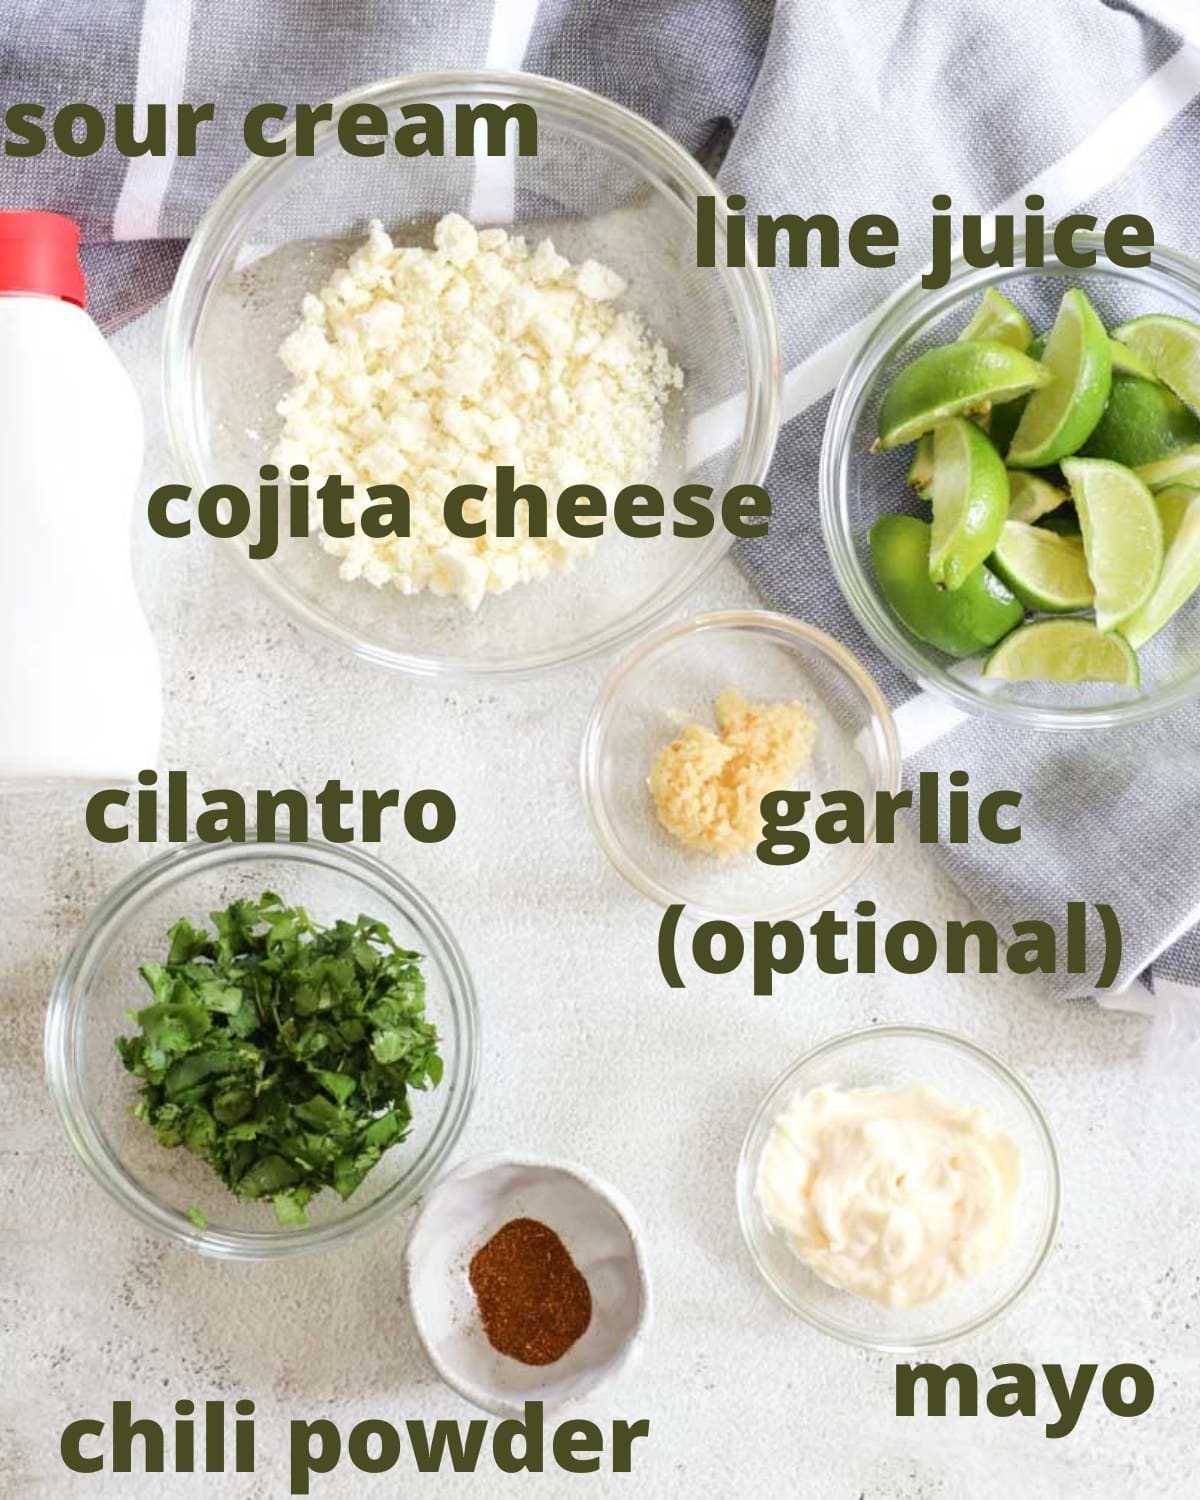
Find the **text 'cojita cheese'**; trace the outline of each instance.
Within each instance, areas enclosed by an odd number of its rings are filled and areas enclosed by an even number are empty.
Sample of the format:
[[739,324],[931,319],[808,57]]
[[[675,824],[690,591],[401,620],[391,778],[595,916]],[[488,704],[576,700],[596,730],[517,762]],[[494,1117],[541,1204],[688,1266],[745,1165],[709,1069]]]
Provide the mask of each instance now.
[[[570,566],[595,544],[552,526],[549,536],[497,536],[493,525],[480,537],[451,536],[443,521],[443,501],[450,488],[469,481],[486,489],[486,499],[467,504],[467,521],[490,521],[498,466],[512,467],[516,481],[556,487],[587,482],[606,490],[653,477],[662,442],[665,404],[684,379],[662,344],[649,335],[636,315],[615,305],[627,287],[619,274],[591,259],[575,266],[545,238],[534,248],[500,228],[477,229],[452,213],[438,221],[432,248],[394,245],[380,223],[318,293],[304,297],[300,321],[279,350],[294,382],[278,406],[285,423],[273,458],[280,468],[303,463],[313,474],[337,474],[353,486],[402,480],[412,499],[410,536],[322,535],[322,546],[339,559],[342,578],[455,597],[474,610],[484,597]],[[367,500],[358,494],[341,519],[357,522]]]

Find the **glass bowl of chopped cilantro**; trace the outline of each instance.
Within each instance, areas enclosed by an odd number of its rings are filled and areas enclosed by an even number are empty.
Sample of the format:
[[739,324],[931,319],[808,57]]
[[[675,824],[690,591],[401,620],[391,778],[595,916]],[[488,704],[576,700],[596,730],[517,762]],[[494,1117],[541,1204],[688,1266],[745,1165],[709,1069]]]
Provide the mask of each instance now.
[[367,1232],[418,1197],[454,1147],[472,1101],[477,1073],[477,1007],[463,952],[438,914],[411,884],[370,853],[312,841],[187,847],[148,861],[111,892],[87,920],[54,983],[45,1030],[49,1085],[73,1147],[97,1180],[140,1221],[206,1255],[265,1260],[323,1249]]

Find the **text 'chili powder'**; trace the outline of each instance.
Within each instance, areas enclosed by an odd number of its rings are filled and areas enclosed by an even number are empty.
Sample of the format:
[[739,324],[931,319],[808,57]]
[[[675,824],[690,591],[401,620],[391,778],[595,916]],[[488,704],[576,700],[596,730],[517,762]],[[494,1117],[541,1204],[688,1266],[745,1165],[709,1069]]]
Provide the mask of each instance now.
[[471,1257],[468,1275],[488,1342],[499,1352],[522,1363],[535,1366],[551,1364],[561,1358],[586,1331],[592,1318],[592,1300],[589,1286],[558,1235],[543,1222],[520,1217],[508,1222]]

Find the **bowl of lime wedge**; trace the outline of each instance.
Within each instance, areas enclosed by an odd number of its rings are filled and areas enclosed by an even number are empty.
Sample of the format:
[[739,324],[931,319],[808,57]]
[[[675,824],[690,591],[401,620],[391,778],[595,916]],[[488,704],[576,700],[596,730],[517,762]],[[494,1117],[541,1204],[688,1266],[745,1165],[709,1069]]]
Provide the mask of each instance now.
[[1050,256],[1039,269],[972,268],[959,260],[944,287],[905,289],[887,305],[833,394],[820,470],[822,522],[829,553],[847,601],[877,645],[907,675],[968,711],[1042,728],[1106,727],[1152,718],[1200,694],[1200,263],[1160,247],[1145,267],[1068,267]]

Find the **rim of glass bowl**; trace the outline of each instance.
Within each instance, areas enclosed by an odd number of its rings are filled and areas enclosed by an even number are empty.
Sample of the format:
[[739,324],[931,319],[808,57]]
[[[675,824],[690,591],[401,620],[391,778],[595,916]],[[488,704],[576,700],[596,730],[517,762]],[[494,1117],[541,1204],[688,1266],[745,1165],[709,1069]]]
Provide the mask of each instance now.
[[[776,1296],[806,1323],[840,1342],[897,1354],[936,1347],[959,1341],[996,1321],[1026,1293],[1043,1267],[1056,1241],[1062,1206],[1061,1169],[1056,1141],[1043,1109],[1023,1079],[995,1053],[963,1035],[942,1028],[916,1023],[892,1023],[857,1028],[837,1035],[808,1050],[784,1068],[769,1084],[748,1125],[738,1159],[736,1182],[737,1210],[743,1239],[757,1270]],[[993,1307],[944,1332],[899,1340],[851,1331],[797,1300],[790,1289],[774,1277],[769,1267],[760,1256],[751,1226],[757,1160],[750,1159],[755,1136],[776,1106],[777,1097],[801,1070],[829,1055],[877,1038],[914,1039],[966,1054],[1007,1087],[1025,1107],[1047,1156],[1050,1196],[1037,1254],[1019,1282]],[[815,1280],[817,1275],[797,1260],[797,1265]]]
[[[49,1090],[76,1155],[109,1194],[143,1224],[206,1256],[262,1262],[309,1254],[357,1239],[415,1200],[439,1170],[459,1138],[475,1094],[479,1062],[479,1021],[476,995],[464,955],[439,913],[411,884],[377,857],[360,850],[314,840],[303,844],[267,840],[236,845],[188,844],[150,859],[114,887],[89,914],[52,983],[43,1044]],[[351,877],[406,910],[447,980],[447,1005],[459,1030],[455,1075],[447,1079],[446,1107],[405,1177],[370,1202],[337,1221],[289,1231],[201,1229],[143,1189],[103,1139],[87,1099],[80,1066],[90,977],[97,961],[130,914],[150,898],[198,870],[266,857],[326,868]]]
[[[878,371],[909,341],[966,295],[1021,274],[1021,267],[973,269],[959,256],[954,259],[947,285],[935,290],[907,284],[886,301],[835,389],[827,419],[820,462],[820,504],[824,538],[839,585],[854,614],[880,650],[917,685],[934,691],[968,712],[1034,728],[1060,730],[1108,728],[1145,721],[1182,706],[1200,694],[1200,656],[1190,675],[1153,693],[1120,703],[1069,708],[1014,703],[974,691],[925,656],[929,650],[906,633],[880,599],[853,542],[848,506],[847,469],[862,402]],[[1101,276],[1161,290],[1190,304],[1200,320],[1200,262],[1178,251],[1155,247],[1149,267],[1125,268],[1102,259],[1103,236],[1080,232],[1075,243],[1101,252],[1094,267],[1072,269],[1047,250],[1044,268],[1028,268],[1027,275],[1058,273],[1081,280]],[[1015,237],[1016,261],[1024,260],[1025,236]]]
[[887,791],[898,792],[902,774],[902,757],[898,733],[888,704],[875,681],[851,652],[822,630],[786,615],[766,610],[740,609],[708,612],[665,626],[645,639],[619,663],[601,687],[586,726],[580,752],[580,771],[586,807],[594,834],[613,867],[631,885],[649,899],[665,907],[682,902],[689,921],[727,920],[744,929],[757,921],[802,917],[822,907],[859,880],[878,850],[874,834],[860,846],[847,871],[802,900],[756,913],[733,916],[722,910],[692,904],[651,875],[627,855],[614,830],[602,793],[601,761],[605,737],[625,681],[634,670],[678,638],[711,630],[743,629],[805,643],[829,659],[849,677],[865,702],[882,748]]
[[[562,132],[597,141],[645,180],[682,203],[693,218],[699,195],[716,197],[718,243],[726,236],[724,196],[701,166],[659,128],[632,111],[581,88],[531,74],[504,71],[468,70],[405,75],[346,93],[333,102],[334,119],[347,107],[370,102],[386,107],[419,100],[472,97],[528,101]],[[204,435],[201,385],[196,368],[194,342],[212,289],[249,220],[283,188],[293,157],[289,150],[277,157],[251,159],[231,178],[205,214],[181,262],[167,310],[163,349],[163,393],[166,425],[174,457],[193,488],[218,481]],[[366,660],[420,677],[490,678],[519,677],[589,659],[635,636],[669,612],[727,553],[733,538],[718,525],[709,539],[694,546],[692,560],[662,591],[631,616],[608,625],[567,648],[555,646],[519,657],[480,661],[468,656],[437,656],[391,649],[366,639],[309,604],[274,571],[256,566],[236,540],[222,545],[291,619]],[[741,336],[746,366],[745,406],[735,465],[728,484],[763,483],[774,450],[779,420],[779,344],[773,303],[766,279],[757,267],[730,268],[717,265]],[[336,127],[330,121],[316,128],[316,157],[336,148]],[[291,143],[294,125],[278,137]]]

